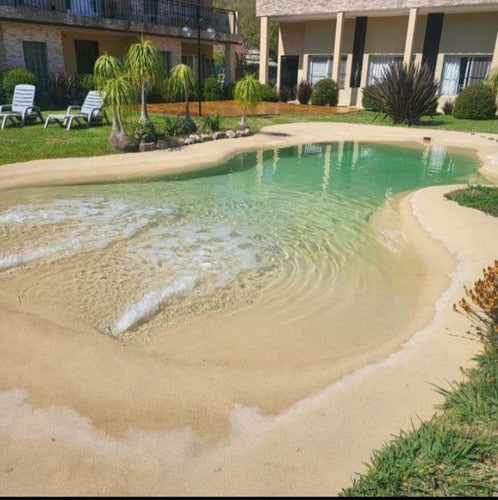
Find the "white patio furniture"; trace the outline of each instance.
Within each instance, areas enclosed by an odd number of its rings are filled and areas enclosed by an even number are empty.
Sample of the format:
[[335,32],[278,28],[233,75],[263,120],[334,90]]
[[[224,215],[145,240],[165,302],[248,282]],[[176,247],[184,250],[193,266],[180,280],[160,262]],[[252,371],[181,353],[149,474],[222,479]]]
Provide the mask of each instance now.
[[65,114],[51,114],[46,117],[44,128],[47,128],[50,122],[55,122],[69,130],[70,130],[74,122],[75,123],[82,126],[88,127],[100,118],[107,118],[103,109],[105,97],[105,92],[100,92],[94,90],[89,91],[82,106],[69,105]]
[[1,129],[4,129],[8,120],[18,127],[23,126],[28,119],[39,119],[43,124],[43,118],[39,108],[34,105],[34,101],[36,89],[35,85],[25,84],[19,84],[15,86],[12,104],[8,105],[1,105],[0,109]]

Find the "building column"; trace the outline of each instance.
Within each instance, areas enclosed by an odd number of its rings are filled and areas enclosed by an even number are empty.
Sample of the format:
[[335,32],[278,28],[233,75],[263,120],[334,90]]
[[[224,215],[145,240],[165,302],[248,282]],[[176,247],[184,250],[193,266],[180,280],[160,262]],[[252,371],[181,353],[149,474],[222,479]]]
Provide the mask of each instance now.
[[225,83],[233,83],[235,80],[236,61],[235,48],[235,44],[225,44]]
[[259,73],[259,80],[261,84],[268,85],[269,65],[269,43],[270,39],[269,24],[269,20],[266,16],[261,18],[260,23],[260,50]]
[[277,92],[280,90],[281,74],[281,56],[284,55],[283,41],[282,38],[281,27],[279,24],[278,39],[278,44],[277,63],[278,61],[277,70],[277,80],[276,84]]
[[416,21],[418,12],[418,8],[411,8],[409,12],[409,16],[408,23],[405,46],[404,55],[404,63],[409,64],[411,60],[413,52],[414,39],[415,35]]
[[342,49],[343,34],[344,22],[344,12],[338,12],[336,20],[335,38],[334,47],[334,53],[332,71],[332,78],[335,82],[339,83],[339,76],[341,59]]
[[497,67],[498,67],[498,31],[497,33],[494,50],[491,66],[491,69]]

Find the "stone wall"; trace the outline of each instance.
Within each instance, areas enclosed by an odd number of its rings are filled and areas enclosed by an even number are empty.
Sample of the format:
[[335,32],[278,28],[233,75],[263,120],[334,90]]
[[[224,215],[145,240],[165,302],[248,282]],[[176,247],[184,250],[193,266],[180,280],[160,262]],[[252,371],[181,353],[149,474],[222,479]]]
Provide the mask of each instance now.
[[432,9],[463,6],[490,6],[496,8],[496,1],[490,0],[373,0],[283,0],[276,2],[273,0],[256,0],[256,10],[257,16],[279,16],[302,15],[327,14],[335,14],[342,11],[347,12],[354,12],[359,14],[363,11],[366,13],[374,11],[402,10],[416,7]]
[[44,42],[47,44],[48,66],[49,73],[64,71],[64,62],[61,33],[60,28],[49,26],[30,24],[2,22],[0,27],[1,31],[1,47],[0,51],[3,55],[1,61],[2,69],[21,68],[25,68],[23,46],[23,41]]

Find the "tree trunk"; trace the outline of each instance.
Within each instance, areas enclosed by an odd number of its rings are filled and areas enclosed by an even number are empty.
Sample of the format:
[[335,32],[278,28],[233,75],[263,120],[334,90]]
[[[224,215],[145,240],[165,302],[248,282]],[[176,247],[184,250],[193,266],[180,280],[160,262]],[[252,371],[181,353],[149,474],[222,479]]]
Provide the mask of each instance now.
[[142,85],[141,90],[141,115],[140,120],[141,122],[145,122],[149,121],[148,112],[147,114],[146,98],[146,94],[145,85]]

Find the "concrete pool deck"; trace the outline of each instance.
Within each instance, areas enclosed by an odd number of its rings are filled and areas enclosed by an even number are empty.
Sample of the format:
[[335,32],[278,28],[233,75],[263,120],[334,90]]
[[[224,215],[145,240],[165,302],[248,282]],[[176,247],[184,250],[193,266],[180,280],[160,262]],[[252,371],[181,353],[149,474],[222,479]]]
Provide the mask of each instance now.
[[[423,188],[402,198],[399,209],[401,223],[411,242],[422,250],[429,269],[439,273],[426,297],[440,296],[439,300],[422,306],[431,310],[432,321],[400,348],[396,346],[375,362],[368,361],[338,381],[272,416],[264,416],[258,409],[236,405],[230,409],[230,431],[222,438],[210,443],[188,428],[147,430],[134,428],[115,436],[96,426],[86,415],[60,404],[40,403],[21,376],[13,379],[11,374],[33,369],[47,376],[41,383],[50,385],[55,374],[54,361],[72,363],[77,350],[86,351],[96,365],[106,365],[114,355],[117,363],[135,375],[144,355],[109,338],[93,339],[94,331],[75,334],[70,329],[25,311],[15,296],[0,295],[0,343],[4,360],[0,375],[0,442],[2,446],[0,490],[2,494],[93,495],[155,494],[174,495],[333,495],[350,484],[352,475],[361,469],[373,450],[402,428],[409,429],[411,419],[430,417],[440,399],[429,384],[446,385],[448,381],[461,379],[460,366],[468,366],[479,345],[465,337],[469,322],[453,312],[452,305],[463,295],[463,285],[471,285],[480,277],[481,269],[498,257],[498,220],[475,210],[464,208],[442,197],[452,186]],[[472,149],[483,162],[482,173],[498,180],[498,136],[340,124],[299,124],[269,127],[253,137],[195,145],[180,150],[70,160],[50,160],[0,167],[0,189],[39,185],[160,175],[211,165],[239,151],[274,148],[299,143],[342,140],[422,142],[429,135],[433,144]],[[104,384],[113,385],[113,377],[97,380],[91,371],[80,382],[82,392]],[[108,393],[114,411],[119,411],[121,401]],[[161,375],[158,366],[152,362],[148,370]],[[453,272],[448,287],[447,272]]]

